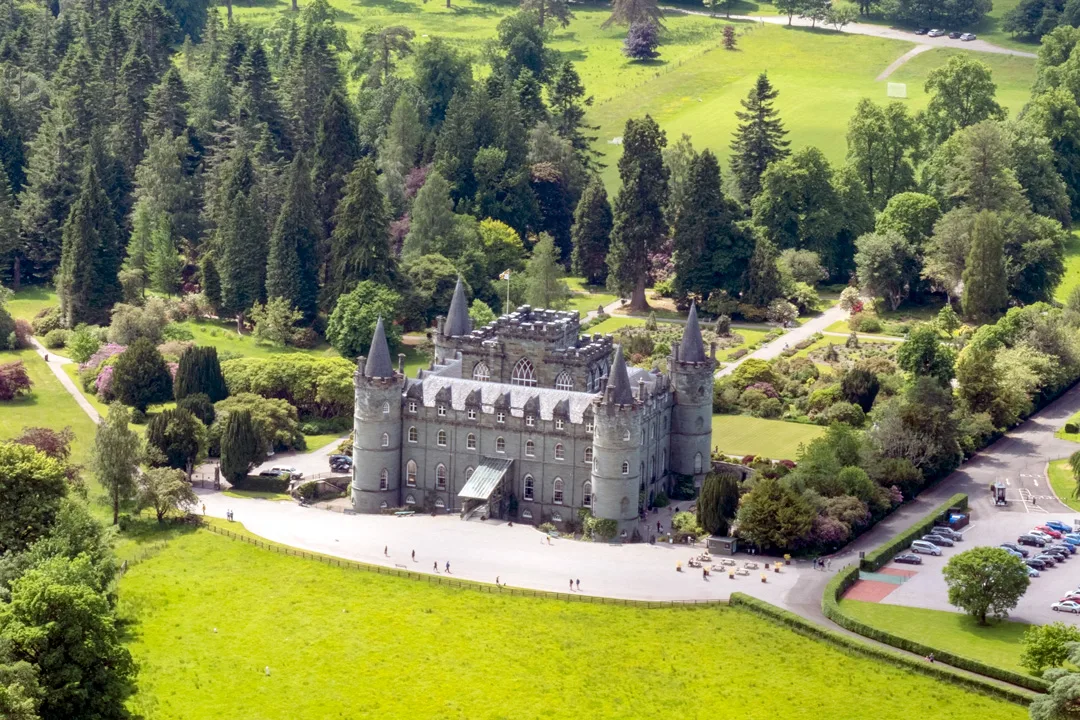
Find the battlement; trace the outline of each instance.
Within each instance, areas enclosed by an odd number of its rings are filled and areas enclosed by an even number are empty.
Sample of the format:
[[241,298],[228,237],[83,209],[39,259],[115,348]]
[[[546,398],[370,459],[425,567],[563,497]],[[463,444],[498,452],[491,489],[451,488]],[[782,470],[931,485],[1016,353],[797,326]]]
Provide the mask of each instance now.
[[576,348],[579,343],[580,323],[577,312],[537,309],[524,305],[513,312],[501,316],[494,321],[465,335],[453,336],[446,334],[444,319],[438,320],[438,332],[440,337],[448,340],[453,338],[458,346],[481,346],[490,341],[519,341],[538,342],[549,346],[549,350],[555,351]]

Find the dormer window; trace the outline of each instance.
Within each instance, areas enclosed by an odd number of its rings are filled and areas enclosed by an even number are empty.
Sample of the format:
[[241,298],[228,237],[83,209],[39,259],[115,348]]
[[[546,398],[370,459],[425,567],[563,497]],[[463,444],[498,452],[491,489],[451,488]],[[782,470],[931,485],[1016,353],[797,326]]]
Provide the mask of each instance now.
[[564,427],[564,420],[561,418],[556,418],[555,421],[555,428],[558,430],[562,430]]
[[525,424],[530,427],[533,427],[535,424],[535,420],[534,416],[530,415],[526,415],[525,420]]
[[473,420],[475,420],[477,416],[477,411],[473,408],[469,408],[468,411],[468,419]]
[[438,416],[443,417],[446,415],[446,406],[441,404],[437,406],[437,412]]
[[499,411],[496,415],[498,424],[499,423],[504,423],[505,421],[505,413],[501,411]]
[[411,413],[415,413],[417,410],[417,404],[415,400],[410,400],[408,403],[408,411]]
[[585,425],[585,429],[586,433],[590,434],[593,433],[594,427],[594,425],[592,421],[587,421]]

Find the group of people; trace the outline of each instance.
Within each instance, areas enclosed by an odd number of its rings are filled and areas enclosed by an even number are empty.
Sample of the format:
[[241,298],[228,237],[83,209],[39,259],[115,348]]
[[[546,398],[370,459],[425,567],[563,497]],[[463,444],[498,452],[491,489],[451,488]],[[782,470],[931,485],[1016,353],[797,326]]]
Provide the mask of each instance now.
[[815,558],[814,563],[814,570],[826,570],[831,569],[831,559],[821,558]]
[[[451,574],[450,566],[450,562],[446,561],[444,569],[445,574]],[[436,560],[433,564],[433,572],[440,573],[438,562]],[[416,563],[416,550],[411,550],[411,560]],[[384,546],[384,556],[389,558],[389,553],[388,546]]]
[[226,513],[226,517],[229,522],[233,521],[234,517],[233,512],[230,508]]

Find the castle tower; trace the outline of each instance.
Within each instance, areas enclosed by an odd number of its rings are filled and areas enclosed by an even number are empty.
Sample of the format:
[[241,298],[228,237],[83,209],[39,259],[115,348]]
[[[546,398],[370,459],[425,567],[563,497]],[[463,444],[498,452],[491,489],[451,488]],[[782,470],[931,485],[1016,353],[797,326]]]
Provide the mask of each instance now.
[[674,391],[674,400],[670,438],[671,469],[674,474],[693,475],[699,486],[710,467],[710,454],[712,443],[712,406],[713,384],[716,362],[714,358],[706,354],[696,311],[696,305],[692,305],[680,344],[674,349],[669,361],[669,371]]
[[446,318],[438,318],[437,323],[437,329],[435,337],[435,360],[439,365],[455,358],[456,350],[446,340],[450,338],[467,335],[472,332],[472,324],[462,278],[459,276]]
[[352,496],[353,509],[357,512],[378,512],[384,502],[390,507],[399,505],[402,433],[401,419],[404,376],[393,370],[382,318],[379,318],[374,332],[369,357],[361,358],[354,377],[355,397]]
[[594,400],[593,463],[591,474],[593,493],[593,514],[600,518],[618,520],[620,530],[631,531],[638,514],[641,473],[641,441],[643,406],[633,395],[621,346],[616,346],[615,357],[608,379],[600,397]]

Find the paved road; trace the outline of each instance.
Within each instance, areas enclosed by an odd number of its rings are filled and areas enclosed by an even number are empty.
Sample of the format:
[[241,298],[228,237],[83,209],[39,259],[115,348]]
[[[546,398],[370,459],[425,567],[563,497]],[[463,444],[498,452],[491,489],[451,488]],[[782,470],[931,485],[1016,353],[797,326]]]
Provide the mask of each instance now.
[[[886,26],[863,23],[851,23],[844,26],[842,32],[917,43],[934,48],[951,48],[979,52],[1035,58],[1035,53],[1010,49],[998,46],[983,40],[965,42],[944,37],[933,38],[915,35],[912,31]],[[749,21],[787,26],[789,21],[787,16],[765,16],[731,15],[730,20]],[[668,6],[661,6],[664,11],[726,19],[724,17],[701,11],[694,11]],[[789,22],[792,27],[811,28],[812,20],[795,17]],[[827,31],[832,29],[818,22],[817,28]]]

